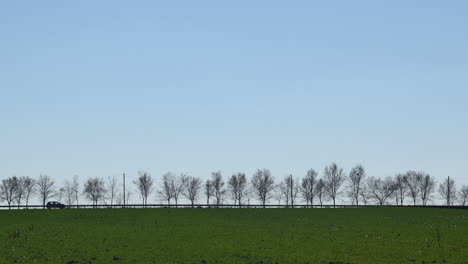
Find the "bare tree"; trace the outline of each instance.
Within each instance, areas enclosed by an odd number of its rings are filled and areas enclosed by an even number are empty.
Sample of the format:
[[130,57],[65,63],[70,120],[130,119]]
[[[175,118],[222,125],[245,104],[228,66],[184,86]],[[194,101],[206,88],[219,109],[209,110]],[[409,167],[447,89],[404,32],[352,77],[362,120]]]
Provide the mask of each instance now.
[[58,200],[61,204],[62,202],[62,197],[63,197],[65,193],[65,189],[64,187],[60,187],[57,192],[56,195],[58,196]]
[[286,198],[287,196],[287,200],[290,203],[286,205],[291,205],[291,207],[294,207],[294,203],[300,190],[300,187],[298,183],[299,181],[296,179],[294,179],[292,173],[284,178],[283,182],[284,183],[280,185],[283,187],[284,194]]
[[344,181],[345,179],[345,174],[343,171],[343,169],[338,167],[336,163],[333,163],[329,166],[325,167],[324,172],[324,178],[326,186],[325,189],[326,193],[333,201],[333,206],[336,207],[336,199],[339,194],[339,189]]
[[244,198],[247,194],[246,193],[248,189],[248,182],[245,173],[239,173],[237,174],[238,182],[237,180],[238,185],[238,189],[237,198],[239,207],[241,207],[243,203]]
[[247,185],[247,187],[245,191],[244,197],[244,201],[245,200],[247,201],[247,205],[250,205],[251,200],[256,196],[255,193],[254,187],[250,185]]
[[168,172],[163,175],[163,179],[161,191],[159,192],[162,198],[162,199],[166,200],[168,205],[170,205],[170,201],[174,198],[174,184],[176,175],[175,174],[171,172]]
[[17,197],[15,197],[16,193],[16,189],[18,188],[18,178],[15,176],[2,180],[2,184],[0,186],[0,200],[5,201],[7,202],[9,210],[10,208],[11,210],[11,205],[12,201]]
[[125,204],[127,204],[128,206],[131,197],[133,193],[131,189],[132,188],[126,188],[125,193],[125,197],[123,197],[125,200]]
[[321,208],[323,206],[323,202],[325,198],[325,190],[326,184],[325,182],[321,177],[317,182],[315,189],[315,191],[316,195],[319,200]]
[[398,203],[403,206],[404,200],[408,192],[407,190],[408,188],[407,184],[405,182],[405,178],[404,180],[405,175],[401,174],[399,174],[395,176],[394,184],[395,182],[395,191],[396,203],[398,206]]
[[234,203],[232,204],[236,205],[237,203],[238,184],[237,175],[235,174],[233,174],[229,179],[227,182],[227,191],[232,199]]
[[262,170],[258,169],[253,176],[252,180],[251,181],[253,189],[253,190],[258,198],[261,202],[264,208],[266,207],[266,202],[270,197],[271,193],[274,189],[275,187],[274,183],[274,179],[271,174],[271,173],[268,169],[264,169]]
[[67,204],[70,206],[75,202],[78,209],[78,205],[79,187],[78,176],[74,174],[72,181],[69,181],[67,178],[64,183],[64,191]]
[[278,203],[278,205],[281,205],[282,200],[283,202],[284,195],[284,191],[282,189],[281,183],[280,185],[278,185],[274,188],[272,196],[273,196],[273,200],[274,198]]
[[134,183],[137,187],[140,193],[142,200],[143,205],[146,207],[147,203],[147,200],[153,189],[153,180],[151,176],[148,172],[143,171],[139,171],[138,174],[138,178]]
[[67,178],[64,183],[64,185],[65,195],[68,206],[70,206],[73,204],[75,197],[75,192],[74,194],[75,189],[73,187],[72,182],[70,182]]
[[290,205],[290,200],[289,189],[285,181],[283,180],[275,187],[275,191],[277,189],[283,194],[281,195],[284,199],[286,207]]
[[218,208],[224,195],[226,191],[224,187],[225,184],[220,171],[216,171],[218,172],[213,172],[212,174],[211,185],[212,183],[213,196],[215,197],[217,206]]
[[306,176],[302,179],[301,187],[302,195],[308,206],[309,204],[313,206],[315,194],[315,187],[317,183],[318,176],[318,172],[317,172],[313,169],[309,169],[307,172]]
[[379,205],[383,205],[388,198],[392,195],[395,190],[395,185],[391,177],[387,177],[383,180],[379,178],[371,177],[369,177],[367,183],[370,196],[378,201]]
[[99,200],[104,198],[106,193],[105,184],[103,179],[97,177],[95,178],[91,178],[86,181],[84,185],[84,189],[83,191],[86,197],[93,202],[93,206],[97,208],[98,202]]
[[202,182],[200,178],[191,176],[186,176],[183,180],[184,189],[183,190],[183,195],[189,200],[190,200],[192,207],[194,207],[194,202],[198,199],[199,191],[201,188],[201,184]]
[[447,177],[447,178],[444,182],[439,185],[439,193],[446,201],[446,205],[449,206],[453,205],[456,199],[457,189],[456,191],[455,181],[449,177]]
[[162,198],[163,199],[167,201],[168,205],[170,205],[170,200],[174,199],[175,203],[176,207],[177,206],[179,197],[183,190],[184,185],[183,184],[185,176],[185,174],[180,174],[182,175],[178,176],[174,173],[170,172],[163,174],[163,177],[162,190],[159,192]]
[[25,176],[23,184],[24,184],[26,200],[26,209],[29,204],[29,199],[34,190],[35,184],[35,180],[27,176]]
[[424,207],[425,206],[426,206],[429,199],[430,199],[435,187],[435,181],[433,177],[428,174],[424,173],[423,172],[423,176],[419,186],[420,190],[421,199]]
[[121,190],[117,190],[115,194],[115,203],[116,205],[120,205],[123,204],[123,195]]
[[359,206],[359,195],[363,180],[366,174],[365,175],[365,170],[363,166],[362,165],[358,165],[353,168],[352,169],[348,177],[349,185],[348,195],[352,198],[353,202],[356,206]]
[[106,188],[108,191],[108,198],[110,201],[110,205],[112,206],[114,202],[114,201],[117,197],[117,193],[119,189],[117,176],[116,178],[115,176],[111,177],[109,176],[107,180],[107,184]]
[[175,202],[176,207],[178,204],[178,200],[180,196],[182,193],[184,187],[183,183],[186,176],[185,174],[181,174],[177,177],[175,177],[172,185],[173,191],[173,195]]
[[369,200],[372,197],[369,195],[369,191],[367,187],[367,184],[362,184],[362,185],[359,192],[359,196],[365,205],[367,205]]
[[209,206],[210,199],[213,195],[213,189],[212,184],[210,180],[207,180],[205,184],[204,190],[207,200],[207,206]]
[[79,181],[79,177],[78,175],[74,175],[73,180],[71,185],[74,193],[75,194],[75,198],[77,209],[79,206],[79,197],[80,189],[79,191],[80,186]]
[[27,177],[18,177],[16,178],[17,184],[15,191],[15,196],[17,204],[17,208],[20,209],[21,201],[24,196],[26,192],[25,179]]
[[247,179],[245,174],[240,172],[236,174],[233,174],[229,180],[228,181],[228,190],[232,197],[234,201],[234,205],[238,204],[240,208],[242,201],[242,197],[243,199],[246,190],[247,184]]
[[462,205],[465,206],[468,199],[468,186],[464,185],[463,185],[460,190],[459,195],[460,200]]
[[418,196],[420,192],[420,183],[422,180],[422,173],[420,172],[412,171],[408,171],[404,176],[404,181],[408,189],[409,194],[413,200],[413,205],[416,205],[416,203]]
[[41,200],[42,200],[43,208],[45,208],[46,203],[49,198],[51,198],[56,195],[56,193],[54,187],[55,182],[47,175],[40,175],[40,176],[37,183],[38,192]]

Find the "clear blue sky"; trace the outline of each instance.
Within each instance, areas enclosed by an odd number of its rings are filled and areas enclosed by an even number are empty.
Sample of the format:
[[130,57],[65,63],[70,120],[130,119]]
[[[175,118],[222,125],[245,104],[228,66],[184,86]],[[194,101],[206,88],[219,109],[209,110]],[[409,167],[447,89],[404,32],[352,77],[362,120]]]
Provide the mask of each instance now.
[[225,176],[237,171],[244,171],[250,175],[258,168],[270,168],[279,179],[289,172],[302,177],[308,168],[322,169],[333,160],[349,171],[354,164],[363,163],[369,175],[386,176],[411,169],[427,171],[439,179],[450,175],[460,183],[468,184],[468,1],[229,1],[71,1],[2,1],[0,7],[0,178],[16,175],[38,176],[41,172],[59,180],[77,174],[82,177],[118,175],[124,171],[133,178],[141,168],[158,177],[165,171],[185,172],[206,178],[213,170],[221,170]]

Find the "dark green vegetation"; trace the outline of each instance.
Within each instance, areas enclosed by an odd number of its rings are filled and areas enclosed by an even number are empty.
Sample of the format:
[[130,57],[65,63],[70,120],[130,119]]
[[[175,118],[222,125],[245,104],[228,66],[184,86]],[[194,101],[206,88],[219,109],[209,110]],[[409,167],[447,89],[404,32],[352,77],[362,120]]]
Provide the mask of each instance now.
[[312,263],[468,263],[468,210],[416,208],[361,208],[357,209],[128,209],[36,210],[0,211],[0,263]]

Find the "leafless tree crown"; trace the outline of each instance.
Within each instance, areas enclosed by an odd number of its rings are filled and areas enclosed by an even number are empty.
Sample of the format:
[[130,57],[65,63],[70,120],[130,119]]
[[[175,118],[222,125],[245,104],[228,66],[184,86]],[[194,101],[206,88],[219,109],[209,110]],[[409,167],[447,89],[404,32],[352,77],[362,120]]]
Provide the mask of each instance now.
[[392,178],[391,177],[387,177],[384,179],[377,178],[373,177],[369,177],[367,183],[368,189],[370,197],[378,201],[379,205],[384,205],[386,201],[394,192],[396,188]]
[[225,183],[223,179],[220,171],[217,171],[212,173],[211,183],[213,194],[214,197],[216,201],[216,205],[219,206],[221,203],[223,198],[226,191],[224,187]]
[[306,175],[302,180],[301,186],[301,190],[303,198],[306,202],[307,205],[313,205],[314,203],[314,198],[316,194],[316,187],[318,179],[318,172],[313,169],[309,169],[306,174]]
[[183,180],[183,186],[184,186],[183,190],[183,194],[191,203],[191,204],[193,208],[194,204],[198,198],[200,189],[201,189],[201,184],[202,182],[200,178],[192,176],[185,176]]
[[37,182],[37,190],[40,197],[42,201],[43,207],[44,208],[47,201],[49,199],[56,195],[55,188],[54,187],[55,182],[47,175],[40,175],[40,176]]
[[160,194],[162,199],[167,201],[167,203],[169,206],[171,201],[174,197],[174,187],[176,179],[175,180],[176,176],[173,172],[168,172],[163,175],[163,179],[161,189],[159,193]]
[[230,179],[229,177],[228,184],[228,190],[235,204],[237,203],[240,207],[242,203],[242,199],[244,198],[247,186],[247,179],[245,174],[240,172],[236,174],[233,174]]
[[345,174],[342,168],[339,168],[336,163],[333,163],[329,166],[325,167],[324,172],[325,189],[326,193],[333,201],[333,205],[336,206],[336,199],[339,194],[339,190],[345,179]]
[[353,168],[352,169],[349,175],[348,179],[349,183],[348,194],[352,199],[352,200],[355,205],[359,205],[359,196],[363,182],[363,178],[364,179],[366,175],[364,167],[362,165],[358,165]]
[[456,199],[457,193],[457,192],[454,179],[446,178],[439,186],[439,193],[442,197],[442,198],[446,200],[446,205],[449,206],[454,204]]
[[151,176],[152,175],[147,172],[143,171],[139,171],[137,180],[134,182],[139,190],[143,205],[147,205],[147,202],[148,198],[152,192],[153,188],[153,180]]
[[86,181],[84,185],[84,189],[83,191],[86,197],[93,202],[94,205],[97,206],[99,200],[103,199],[105,196],[106,192],[104,180],[101,178],[95,177],[97,178],[91,178]]
[[258,169],[253,176],[251,183],[254,191],[257,197],[261,202],[264,207],[265,207],[267,201],[270,197],[271,193],[274,189],[274,179],[271,174],[271,172],[267,169]]

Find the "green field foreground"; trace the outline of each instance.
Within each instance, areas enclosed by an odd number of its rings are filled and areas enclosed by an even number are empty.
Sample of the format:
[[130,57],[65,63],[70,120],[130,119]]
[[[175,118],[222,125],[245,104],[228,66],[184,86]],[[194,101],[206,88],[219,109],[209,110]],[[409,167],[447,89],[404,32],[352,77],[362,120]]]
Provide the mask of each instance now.
[[24,210],[0,211],[0,263],[198,263],[361,263],[468,263],[468,210],[417,208],[360,208],[356,209],[104,209]]

